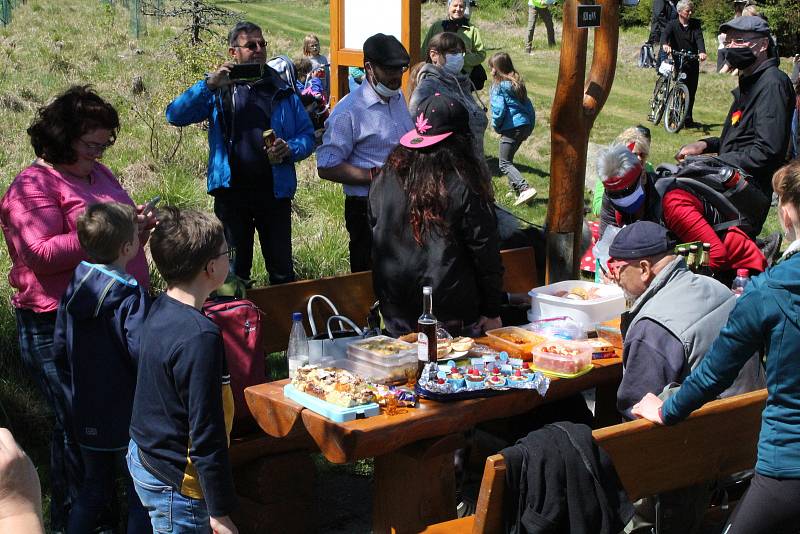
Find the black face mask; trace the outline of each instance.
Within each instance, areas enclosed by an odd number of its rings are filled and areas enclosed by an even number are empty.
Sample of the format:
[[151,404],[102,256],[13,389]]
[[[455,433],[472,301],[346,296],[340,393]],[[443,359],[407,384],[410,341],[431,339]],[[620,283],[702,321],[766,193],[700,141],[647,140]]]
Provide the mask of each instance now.
[[725,60],[731,67],[741,70],[746,69],[755,63],[756,57],[752,50],[748,47],[743,48],[725,48]]

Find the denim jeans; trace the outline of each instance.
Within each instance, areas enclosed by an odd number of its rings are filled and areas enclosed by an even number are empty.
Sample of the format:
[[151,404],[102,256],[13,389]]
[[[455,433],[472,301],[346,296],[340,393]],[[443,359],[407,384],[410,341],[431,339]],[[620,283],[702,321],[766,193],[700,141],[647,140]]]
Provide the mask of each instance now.
[[130,534],[150,531],[150,522],[147,512],[143,507],[134,487],[125,463],[125,451],[95,451],[81,447],[81,451],[85,473],[82,486],[70,514],[67,532],[73,534],[92,532],[103,523],[103,514],[108,510],[115,498],[115,488],[117,476],[121,474],[125,477],[128,507],[127,530]]
[[18,331],[21,361],[54,414],[53,431],[51,445],[50,472],[51,501],[50,506],[51,528],[55,531],[64,531],[71,506],[77,496],[79,485],[83,475],[80,451],[72,436],[71,425],[68,418],[67,402],[64,392],[63,378],[59,372],[52,349],[56,312],[37,313],[27,309],[15,309]]
[[153,532],[157,533],[192,534],[211,534],[210,519],[205,501],[201,499],[193,499],[182,495],[171,486],[161,481],[143,467],[139,458],[139,449],[135,442],[131,439],[127,456],[127,463],[135,489],[144,507],[149,514]]
[[532,131],[532,126],[529,124],[501,132],[501,137],[499,147],[499,166],[500,172],[508,177],[509,183],[517,194],[518,194],[530,187],[519,171],[513,164],[514,157],[521,144],[529,137]]

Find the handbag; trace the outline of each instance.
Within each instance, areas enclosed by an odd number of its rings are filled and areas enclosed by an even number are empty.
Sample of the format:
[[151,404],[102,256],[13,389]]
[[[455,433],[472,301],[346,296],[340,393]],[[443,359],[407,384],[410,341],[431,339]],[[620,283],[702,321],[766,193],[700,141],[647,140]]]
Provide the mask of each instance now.
[[482,90],[488,78],[485,68],[481,64],[477,64],[471,71],[469,75],[470,79],[474,85],[476,90]]
[[[364,337],[364,332],[350,319],[340,314],[335,305],[325,295],[314,295],[309,298],[307,305],[307,314],[312,336],[308,339],[309,351],[309,364],[318,364],[324,360],[332,360],[346,357],[346,346],[356,338]],[[316,320],[313,313],[313,302],[318,299],[326,303],[333,313],[326,322],[324,331],[320,332],[317,327]],[[332,330],[332,324],[338,320],[338,330]],[[345,324],[351,328],[345,328]]]

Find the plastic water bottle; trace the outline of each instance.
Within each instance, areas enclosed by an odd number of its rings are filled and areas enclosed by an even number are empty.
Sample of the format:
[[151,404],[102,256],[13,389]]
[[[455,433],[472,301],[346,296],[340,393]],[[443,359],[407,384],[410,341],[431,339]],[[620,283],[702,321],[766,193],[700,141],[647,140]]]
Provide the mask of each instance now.
[[302,313],[298,312],[293,312],[292,317],[293,324],[290,333],[287,351],[287,356],[289,368],[289,374],[290,378],[294,377],[297,369],[309,363],[309,348],[306,333],[302,321]]
[[737,269],[736,273],[737,275],[734,280],[732,284],[731,288],[734,294],[738,297],[744,292],[745,288],[750,282],[749,273],[749,269]]

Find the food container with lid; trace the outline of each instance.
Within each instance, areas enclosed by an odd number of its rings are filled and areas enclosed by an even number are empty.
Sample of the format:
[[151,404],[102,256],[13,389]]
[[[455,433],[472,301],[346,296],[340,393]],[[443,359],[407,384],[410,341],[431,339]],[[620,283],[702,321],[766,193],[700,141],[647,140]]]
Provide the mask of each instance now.
[[540,344],[532,349],[532,365],[539,371],[561,377],[571,377],[578,376],[592,368],[592,349],[584,342],[561,340],[552,340]]
[[486,331],[486,334],[498,344],[507,350],[516,351],[521,351],[528,354],[534,346],[544,341],[546,338],[523,328],[513,326],[509,326]]
[[[567,316],[579,323],[584,331],[590,331],[595,328],[595,324],[619,317],[625,310],[625,299],[621,288],[614,285],[607,285],[575,280],[556,283],[532,289],[529,293],[531,297],[531,312],[530,317],[532,321],[545,318]],[[566,297],[571,294],[574,298],[579,294],[591,296],[588,300]]]
[[[407,381],[404,373],[391,369],[352,360],[340,358],[341,359],[334,359],[322,360],[319,364],[320,367],[331,367],[346,370],[362,378],[368,382],[375,384],[394,385]],[[414,370],[416,373],[416,366]]]
[[416,345],[381,335],[349,343],[347,347],[347,358],[353,361],[375,367],[388,373],[392,383],[406,381],[406,373],[416,372],[417,364],[417,354]]

